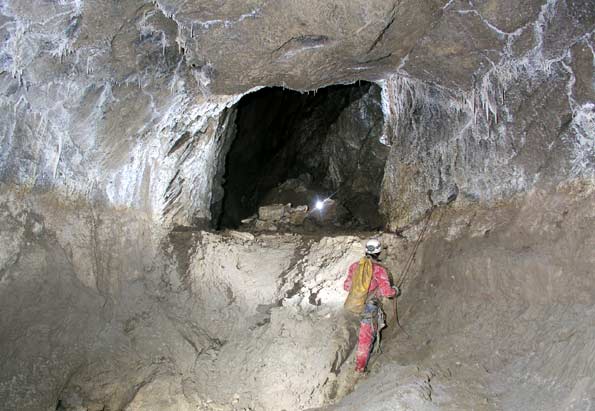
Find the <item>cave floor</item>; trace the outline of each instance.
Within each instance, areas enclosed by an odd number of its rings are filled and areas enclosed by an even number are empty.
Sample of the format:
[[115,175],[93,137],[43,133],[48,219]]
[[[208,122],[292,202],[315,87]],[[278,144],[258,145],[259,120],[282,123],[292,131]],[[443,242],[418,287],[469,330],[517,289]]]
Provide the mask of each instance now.
[[[537,192],[497,205],[448,206],[435,212],[406,277],[404,271],[424,225],[422,221],[399,234],[349,230],[255,233],[234,230],[206,231],[184,226],[167,233],[154,232],[150,220],[127,211],[87,210],[37,197],[29,210],[20,193],[2,203],[6,265],[0,279],[2,326],[10,346],[1,346],[11,355],[3,356],[0,376],[23,375],[6,401],[25,401],[18,393],[27,386],[36,394],[27,397],[29,409],[42,409],[40,404],[59,404],[66,410],[289,410],[307,409],[350,410],[458,410],[532,410],[589,409],[594,384],[595,318],[592,277],[595,212],[595,191],[573,186],[551,192]],[[383,261],[396,283],[406,278],[397,308],[402,328],[395,326],[393,301],[384,302],[389,327],[382,333],[382,353],[372,356],[367,376],[355,375],[353,357],[357,326],[341,313],[345,294],[342,286],[348,265],[362,256],[362,243],[373,235],[385,245]],[[53,357],[30,357],[40,347],[50,347]],[[38,373],[27,377],[24,369],[33,360]]]

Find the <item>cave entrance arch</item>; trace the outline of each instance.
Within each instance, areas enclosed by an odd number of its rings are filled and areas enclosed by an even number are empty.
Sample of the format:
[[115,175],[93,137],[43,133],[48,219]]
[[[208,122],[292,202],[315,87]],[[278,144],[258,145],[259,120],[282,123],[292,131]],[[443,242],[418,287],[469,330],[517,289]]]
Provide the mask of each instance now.
[[242,220],[255,214],[259,206],[276,203],[311,206],[317,192],[322,198],[332,194],[343,211],[341,224],[366,228],[380,228],[385,224],[378,210],[378,205],[384,169],[389,148],[381,142],[384,122],[381,101],[381,90],[375,83],[359,82],[351,85],[335,85],[307,93],[302,93],[277,87],[265,88],[245,96],[234,106],[237,111],[235,136],[227,154],[223,186],[224,194],[222,201],[214,205],[212,211],[218,228],[237,228]]

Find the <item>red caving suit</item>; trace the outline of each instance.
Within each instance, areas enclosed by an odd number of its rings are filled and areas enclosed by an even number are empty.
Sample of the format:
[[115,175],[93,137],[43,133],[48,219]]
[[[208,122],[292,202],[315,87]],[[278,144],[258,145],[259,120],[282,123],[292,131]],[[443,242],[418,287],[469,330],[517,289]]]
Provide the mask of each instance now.
[[[364,372],[370,355],[373,343],[376,337],[377,330],[377,326],[376,322],[367,318],[361,318],[360,325],[357,351],[356,354],[356,372]],[[375,262],[373,262],[373,273],[368,290],[368,299],[373,296],[378,298],[383,297],[391,297],[395,296],[396,292],[391,286],[387,270],[383,267]],[[352,278],[354,274],[358,269],[359,261],[352,264],[349,268],[347,277],[344,283],[344,290],[350,291],[352,283]],[[365,312],[369,309],[369,304],[366,304]]]

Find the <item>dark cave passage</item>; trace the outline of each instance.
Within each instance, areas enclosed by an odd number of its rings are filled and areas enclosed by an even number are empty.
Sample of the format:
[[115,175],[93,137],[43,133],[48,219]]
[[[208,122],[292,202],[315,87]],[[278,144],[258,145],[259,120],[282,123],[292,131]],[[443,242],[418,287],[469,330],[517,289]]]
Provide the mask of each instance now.
[[383,219],[378,210],[379,195],[389,148],[380,142],[383,125],[383,116],[380,98],[380,88],[373,83],[362,82],[351,85],[331,86],[314,92],[304,93],[278,88],[266,88],[243,97],[237,105],[236,134],[227,157],[223,188],[225,194],[221,204],[214,204],[213,215],[218,217],[218,228],[235,228],[241,224],[241,220],[255,214],[259,206],[273,204],[313,205],[317,198],[326,198],[332,195],[340,210],[336,224],[372,228],[383,227]]

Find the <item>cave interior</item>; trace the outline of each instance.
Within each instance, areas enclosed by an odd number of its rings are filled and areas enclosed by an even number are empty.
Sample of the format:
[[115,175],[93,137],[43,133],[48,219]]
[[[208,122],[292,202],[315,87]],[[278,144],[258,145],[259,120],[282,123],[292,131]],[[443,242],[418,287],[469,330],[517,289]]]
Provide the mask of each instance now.
[[[243,0],[1,0],[0,5],[0,409],[24,411],[384,411],[388,410],[595,411],[595,0],[303,0],[271,1]],[[381,265],[401,293],[395,298],[381,298],[387,324],[381,335],[382,349],[373,352],[365,374],[355,372],[359,324],[371,319],[345,314],[346,278],[363,258],[369,238],[382,242]]]

